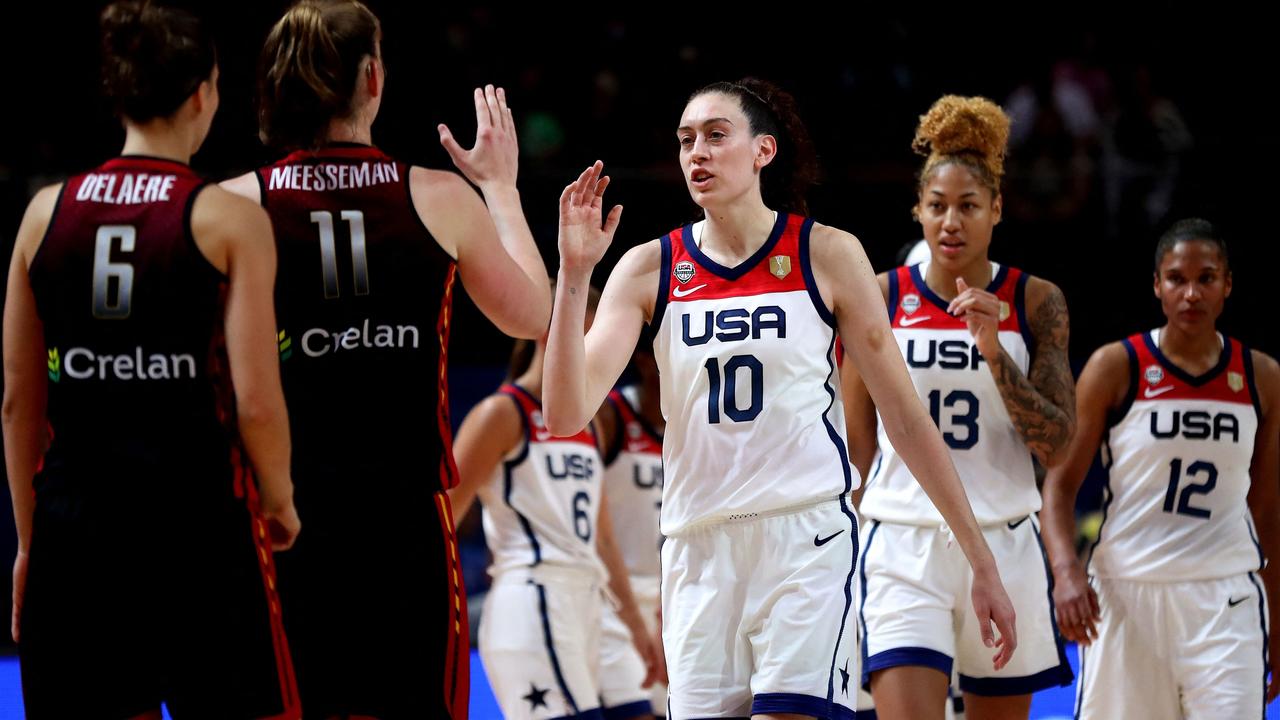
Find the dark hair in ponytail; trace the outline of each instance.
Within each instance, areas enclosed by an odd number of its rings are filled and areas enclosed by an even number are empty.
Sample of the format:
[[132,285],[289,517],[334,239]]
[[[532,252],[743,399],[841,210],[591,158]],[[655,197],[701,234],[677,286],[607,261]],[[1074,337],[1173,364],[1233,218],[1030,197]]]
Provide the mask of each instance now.
[[259,75],[259,135],[264,144],[281,149],[313,148],[323,144],[331,120],[349,117],[352,112],[362,60],[367,56],[376,56],[380,32],[379,21],[366,6],[356,0],[302,0],[289,8],[270,31],[262,52]]
[[1215,246],[1223,263],[1229,271],[1229,256],[1226,239],[1217,227],[1207,220],[1199,218],[1188,218],[1177,221],[1159,238],[1155,252],[1155,271],[1159,274],[1160,266],[1166,256],[1179,242],[1199,241]]
[[697,90],[689,97],[689,101],[708,93],[721,93],[735,98],[746,116],[751,132],[756,135],[768,134],[777,138],[778,150],[774,159],[761,173],[762,196],[766,205],[791,213],[808,215],[806,195],[808,189],[819,181],[820,171],[815,150],[805,127],[798,114],[795,98],[771,82],[755,78],[745,78],[736,82],[716,82]]
[[103,62],[102,81],[104,92],[113,103],[118,114],[138,123],[171,116],[199,87],[200,83],[210,79],[216,63],[216,52],[212,40],[196,17],[186,11],[161,6],[151,2],[131,0],[113,3],[104,9],[100,17]]

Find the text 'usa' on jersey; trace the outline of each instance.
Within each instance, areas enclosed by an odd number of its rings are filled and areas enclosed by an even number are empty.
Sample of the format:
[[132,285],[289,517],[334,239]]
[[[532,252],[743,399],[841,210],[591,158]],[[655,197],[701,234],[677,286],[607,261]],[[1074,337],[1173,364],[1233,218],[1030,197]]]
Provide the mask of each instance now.
[[205,182],[186,165],[169,160],[121,156],[64,184],[45,236],[28,270],[46,340],[49,398],[48,415],[54,438],[45,460],[44,481],[61,477],[104,476],[119,472],[141,478],[150,468],[172,473],[174,466],[229,473],[229,437],[222,427],[211,365],[216,340],[221,337],[221,308],[225,277],[202,256],[190,232],[190,209]]
[[604,570],[595,547],[603,466],[593,429],[587,428],[570,437],[554,437],[546,427],[541,402],[522,387],[508,383],[498,391],[512,400],[520,414],[524,438],[495,474],[477,491],[483,507],[482,518],[486,541],[493,556],[492,575],[511,569],[548,567],[579,572],[595,581],[604,578]]
[[[264,205],[272,219],[278,251],[276,292],[281,368],[295,442],[295,464],[325,466],[334,461],[323,449],[361,447],[361,466],[410,467],[433,462],[447,452],[449,430],[445,376],[454,262],[426,229],[411,200],[408,167],[370,146],[337,144],[315,151],[299,151],[257,172]],[[448,462],[444,462],[440,484],[453,485]]]
[[1263,561],[1247,500],[1256,433],[1261,419],[1250,350],[1234,339],[1224,337],[1218,365],[1199,376],[1190,375],[1169,361],[1160,349],[1154,332],[1139,333],[1122,341],[1129,358],[1129,391],[1122,407],[1112,414],[1103,450],[1107,481],[1104,498],[1104,519],[1090,561],[1090,572],[1103,577],[1150,581],[1175,581],[1215,579],[1259,570]]
[[663,446],[664,488],[661,529],[668,535],[694,523],[791,507],[849,492],[857,484],[845,450],[843,415],[834,356],[835,319],[818,292],[809,259],[810,219],[780,212],[770,237],[752,257],[729,269],[703,254],[696,239],[701,224],[678,229],[661,238],[662,263],[655,312],[654,353],[660,370],[663,413],[667,420]]
[[[980,524],[988,525],[1024,517],[1041,507],[1030,452],[1013,424],[993,376],[964,320],[947,312],[948,304],[925,283],[925,264],[897,268],[889,273],[888,309],[891,328],[921,402],[927,408],[942,435]],[[878,454],[870,472],[861,508],[865,516],[882,521],[932,525],[941,524],[942,518],[887,437],[883,422],[878,422]],[[986,290],[999,298],[998,342],[1024,375],[1029,370],[1034,343],[1026,318],[1025,288],[1030,276],[1018,270],[992,263],[992,279]]]

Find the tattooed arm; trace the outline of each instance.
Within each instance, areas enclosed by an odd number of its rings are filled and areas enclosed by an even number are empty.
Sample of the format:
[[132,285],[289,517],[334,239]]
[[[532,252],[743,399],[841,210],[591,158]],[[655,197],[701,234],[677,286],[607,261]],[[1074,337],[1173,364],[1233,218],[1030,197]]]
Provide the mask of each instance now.
[[1046,467],[1055,463],[1066,448],[1075,427],[1075,390],[1067,355],[1069,328],[1067,304],[1061,290],[1052,283],[1036,278],[1029,278],[1026,290],[1028,320],[1035,344],[1029,373],[1024,375],[1010,356],[1000,345],[996,336],[999,320],[999,301],[993,294],[959,284],[961,292],[951,304],[953,314],[965,317],[995,380],[1014,426],[1037,460]]

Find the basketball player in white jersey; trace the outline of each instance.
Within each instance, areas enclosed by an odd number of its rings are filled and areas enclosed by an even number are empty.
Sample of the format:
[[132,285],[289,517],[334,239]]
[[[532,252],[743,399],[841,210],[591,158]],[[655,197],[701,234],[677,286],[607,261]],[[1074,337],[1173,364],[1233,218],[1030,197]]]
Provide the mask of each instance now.
[[663,638],[669,676],[668,717],[675,720],[753,716],[760,718],[849,717],[858,686],[858,654],[852,598],[858,530],[848,494],[858,484],[848,463],[834,358],[836,330],[885,413],[891,437],[904,448],[975,569],[974,605],[997,667],[1007,663],[1016,644],[1013,611],[943,443],[913,391],[883,314],[866,311],[881,303],[866,256],[854,236],[806,219],[803,192],[816,174],[813,156],[789,95],[760,80],[708,85],[689,98],[676,131],[681,167],[692,197],[706,218],[628,251],[611,273],[592,331],[584,339],[585,289],[619,222],[620,206],[603,218],[603,193],[609,182],[598,162],[564,191],[560,207],[560,272],[545,372],[547,425],[554,434],[572,436],[586,426],[623,369],[646,322],[653,330],[665,426],[662,579]]
[[985,98],[944,96],[921,119],[913,146],[927,158],[920,174],[916,214],[931,251],[928,262],[899,268],[879,277],[896,343],[906,361],[919,401],[938,425],[987,541],[1012,592],[1021,641],[1017,659],[1001,668],[992,668],[969,609],[971,576],[952,540],[953,529],[925,495],[882,421],[875,450],[866,441],[876,435],[876,410],[853,365],[844,364],[855,464],[870,471],[859,509],[868,522],[863,529],[860,614],[864,630],[863,680],[870,686],[879,718],[943,718],[952,669],[957,672],[967,718],[1027,718],[1033,691],[1071,683],[1072,675],[1054,620],[1051,595],[1052,578],[1042,550],[1034,516],[1041,506],[1031,457],[1047,465],[1066,446],[1073,427],[1074,395],[1067,355],[1068,324],[1065,300],[1056,285],[989,261],[988,248],[1001,211],[1000,187],[1009,121],[1000,108]]
[[[1215,325],[1232,287],[1226,244],[1217,230],[1203,219],[1178,221],[1157,243],[1154,288],[1168,322],[1162,327],[1104,346],[1094,353],[1080,376],[1077,409],[1079,428],[1063,464],[1051,469],[1045,481],[1045,540],[1057,580],[1058,618],[1064,634],[1082,644],[1077,718],[1263,718],[1265,703],[1280,694],[1280,674],[1276,659],[1277,620],[1266,599],[1277,595],[1276,557],[1280,557],[1280,368],[1274,359],[1216,331]],[[1101,442],[1107,478],[1103,522],[1088,562],[1088,579],[1075,554],[1073,510],[1078,489]]]
[[555,437],[547,430],[540,401],[545,340],[516,342],[509,381],[466,416],[454,444],[460,484],[449,492],[456,518],[462,519],[478,494],[482,504],[484,533],[494,560],[489,570],[493,582],[484,603],[478,644],[490,684],[507,720],[594,717],[614,709],[604,705],[599,659],[605,583],[618,605],[616,617],[630,637],[640,666],[635,690],[617,707],[626,712],[617,718],[652,718],[647,696],[641,688],[652,684],[659,672],[653,638],[630,590],[627,568],[613,535],[602,482],[603,464],[593,427],[569,437]]
[[[650,347],[642,339],[630,362],[639,382],[612,390],[596,420],[604,463],[604,478],[615,539],[626,564],[634,597],[644,620],[660,633],[660,547],[662,539],[658,521],[662,502],[662,434],[665,423],[661,413],[658,369]],[[647,703],[656,716],[665,715],[667,685],[658,682],[646,690],[641,688],[646,669],[635,649],[626,626],[611,607],[606,607],[601,644],[601,694],[610,718],[632,717],[629,713]]]

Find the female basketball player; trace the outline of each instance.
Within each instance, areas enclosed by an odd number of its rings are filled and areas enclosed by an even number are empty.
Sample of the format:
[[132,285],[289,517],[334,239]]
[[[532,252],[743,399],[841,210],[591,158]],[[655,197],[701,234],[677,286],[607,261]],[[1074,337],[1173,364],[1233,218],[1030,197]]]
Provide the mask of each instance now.
[[[944,96],[921,119],[913,146],[927,158],[921,171],[915,210],[930,250],[929,262],[897,269],[878,277],[896,342],[906,360],[918,399],[937,423],[1004,578],[1011,584],[1021,643],[1018,659],[998,669],[987,665],[980,634],[968,619],[970,575],[962,565],[946,521],[927,499],[883,426],[878,433],[878,450],[859,509],[870,522],[864,530],[860,609],[865,634],[863,675],[869,681],[878,716],[890,718],[941,718],[954,664],[968,718],[1027,718],[1033,691],[1070,683],[1072,676],[1055,626],[1050,594],[1052,583],[1033,515],[1041,505],[1031,458],[1048,465],[1067,444],[1073,425],[1073,384],[1067,357],[1068,321],[1064,295],[1053,284],[989,261],[988,248],[1002,209],[1000,189],[1009,122],[1001,109],[986,99]],[[854,368],[846,367],[846,388],[854,437],[876,436],[876,408]],[[855,465],[871,467],[871,454],[857,453]]]
[[[633,597],[622,552],[614,536],[608,497],[602,482],[603,464],[593,427],[567,438],[552,437],[546,427],[540,402],[546,339],[519,342],[515,348],[508,383],[476,406],[460,427],[456,445],[460,482],[449,494],[459,519],[479,494],[487,543],[493,556],[491,588],[486,598],[480,631],[480,650],[491,685],[506,718],[581,717],[601,712],[608,718],[652,718],[652,711],[643,687],[652,683],[658,671],[653,639]],[[630,645],[642,658],[636,677],[614,667],[612,674],[599,666],[604,607],[601,586],[606,576]]]
[[[216,55],[210,37],[193,16],[147,3],[123,2],[110,5],[101,15],[105,88],[122,119],[126,137],[120,157],[36,194],[19,229],[9,275],[4,321],[4,440],[20,548],[14,570],[13,636],[19,643],[26,717],[158,718],[162,701],[178,716],[218,718],[299,717],[274,585],[270,548],[286,549],[299,531],[289,468],[289,436],[273,343],[272,284],[276,265],[269,220],[261,208],[204,182],[186,165],[209,131],[218,103]],[[225,329],[225,359],[214,352]]]
[[485,202],[456,174],[408,166],[373,147],[371,130],[385,90],[378,19],[356,0],[305,0],[291,7],[272,30],[264,46],[260,82],[260,131],[267,145],[294,153],[229,185],[264,204],[274,223],[280,262],[276,293],[283,381],[291,411],[298,508],[315,532],[280,567],[281,593],[307,715],[465,718],[468,693],[468,633],[446,490],[457,481],[450,448],[446,362],[452,285],[457,272],[480,309],[504,331],[532,338],[546,332],[551,296],[544,266],[525,222],[516,189],[517,151],[513,121],[501,89],[476,90],[477,142],[471,151],[462,150],[442,125],[440,139],[462,172],[484,192]]
[[[1011,607],[944,446],[913,392],[883,315],[865,312],[879,302],[867,259],[853,235],[806,220],[802,191],[813,175],[812,156],[790,96],[761,81],[708,85],[689,98],[676,132],[686,185],[707,218],[628,251],[610,275],[592,331],[584,340],[585,289],[620,220],[620,206],[602,218],[602,195],[609,182],[597,162],[561,195],[560,270],[547,359],[544,403],[551,433],[571,436],[587,424],[628,360],[645,321],[653,328],[667,428],[664,438],[663,553],[663,636],[670,679],[669,717],[822,717],[851,709],[859,672],[851,605],[857,529],[847,496],[855,485],[845,451],[833,351],[837,329],[886,412],[890,435],[909,455],[975,568],[974,605],[998,667],[1007,662],[1016,643]],[[1002,637],[990,634],[993,618]]]
[[[1264,703],[1280,694],[1280,663],[1276,661],[1277,619],[1266,598],[1278,596],[1275,558],[1280,557],[1278,478],[1280,474],[1280,368],[1274,359],[1216,331],[1215,324],[1233,287],[1227,248],[1220,231],[1202,219],[1178,221],[1157,243],[1153,289],[1167,319],[1164,326],[1102,347],[1094,353],[1080,376],[1077,409],[1080,426],[1062,465],[1051,469],[1045,481],[1045,540],[1057,582],[1058,617],[1063,633],[1083,645],[1076,715],[1083,718],[1150,717],[1263,717]],[[1105,440],[1104,466],[1108,474],[1104,504],[1105,519],[1088,563],[1088,579],[1075,555],[1073,510],[1077,492],[1098,447]]]

